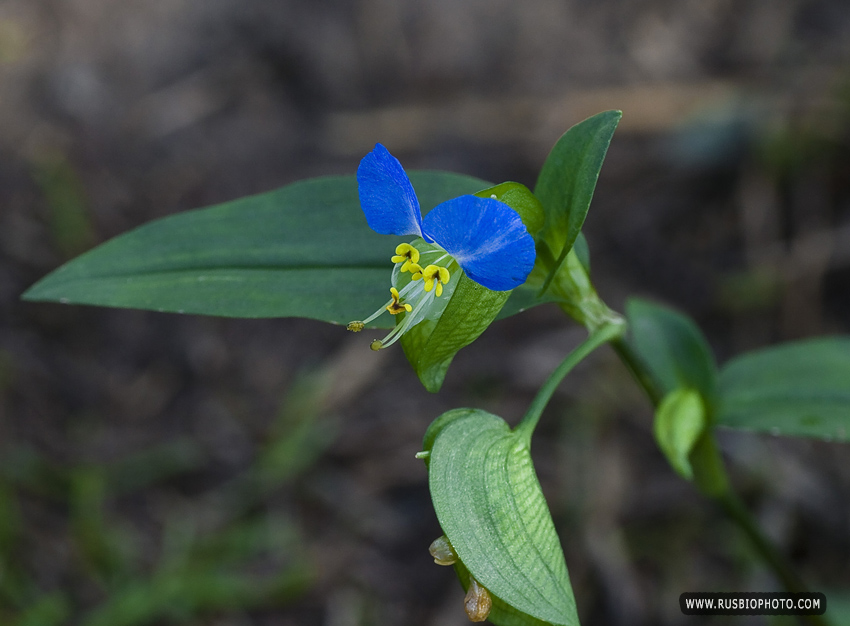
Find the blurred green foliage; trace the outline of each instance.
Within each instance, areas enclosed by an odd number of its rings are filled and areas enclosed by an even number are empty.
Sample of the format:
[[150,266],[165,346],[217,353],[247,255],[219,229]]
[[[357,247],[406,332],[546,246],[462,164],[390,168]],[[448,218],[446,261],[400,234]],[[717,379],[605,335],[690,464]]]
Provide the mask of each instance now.
[[[174,439],[110,463],[61,466],[29,448],[6,446],[0,459],[0,623],[11,626],[47,626],[71,623],[86,626],[135,626],[192,622],[205,614],[279,605],[301,595],[316,579],[298,520],[282,505],[268,502],[274,491],[310,468],[334,439],[335,431],[321,415],[333,380],[322,371],[300,377],[291,387],[261,449],[250,466],[184,505],[169,507],[162,528],[153,533],[135,516],[123,513],[121,503],[169,490],[169,484],[202,472],[207,464],[202,451],[192,439]],[[65,524],[54,539],[72,554],[71,567],[57,568],[55,579],[46,584],[36,547],[43,539],[26,518],[30,503],[64,511],[57,515]],[[158,545],[151,545],[150,535],[159,537]]]
[[41,191],[48,210],[48,223],[55,247],[66,258],[71,258],[85,251],[95,243],[94,231],[91,222],[88,199],[82,182],[77,172],[65,156],[58,152],[34,159],[32,166],[32,176]]

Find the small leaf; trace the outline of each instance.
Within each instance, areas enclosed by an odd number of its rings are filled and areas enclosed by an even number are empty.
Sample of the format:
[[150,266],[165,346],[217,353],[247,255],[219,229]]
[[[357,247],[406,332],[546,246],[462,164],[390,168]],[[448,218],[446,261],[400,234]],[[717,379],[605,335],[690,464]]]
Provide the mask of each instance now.
[[713,355],[701,331],[690,318],[670,308],[638,299],[630,299],[626,307],[631,333],[631,342],[661,386],[665,394],[680,388],[692,388],[698,390],[707,404],[706,409],[711,414],[716,395],[716,367]]
[[[356,179],[352,176],[309,179],[273,191],[157,220],[117,237],[62,266],[29,289],[22,298],[30,301],[49,301],[235,317],[304,317],[339,323],[359,319],[377,309],[387,299],[392,265],[389,260],[395,247],[406,238],[380,235],[369,229],[359,203]],[[450,198],[480,190],[490,184],[471,177],[444,172],[410,172],[410,177],[424,211]],[[392,319],[386,316],[375,325],[392,326]]]
[[841,441],[850,441],[850,336],[820,338],[789,343],[743,354],[730,361],[721,370],[719,381],[720,398],[717,424],[729,427],[788,436],[806,436]]
[[556,265],[548,269],[554,274],[572,247],[580,232],[588,211],[602,165],[614,132],[622,116],[622,111],[606,111],[593,116],[570,128],[555,144],[543,165],[534,190],[546,213],[546,222],[541,236],[557,259]]
[[489,591],[493,602],[488,620],[498,625],[511,626],[549,624],[572,626],[579,623],[564,556],[553,522],[536,476],[525,435],[511,431],[505,420],[484,411],[472,409],[457,409],[444,414],[429,427],[423,445],[430,453],[427,459],[431,494],[438,521],[460,560],[455,566],[464,587],[468,589],[470,574]]
[[705,408],[699,393],[691,389],[681,388],[668,393],[664,398],[656,411],[654,423],[654,435],[659,446],[666,456],[672,467],[685,479],[692,481],[694,474],[689,458],[690,454],[706,426]]

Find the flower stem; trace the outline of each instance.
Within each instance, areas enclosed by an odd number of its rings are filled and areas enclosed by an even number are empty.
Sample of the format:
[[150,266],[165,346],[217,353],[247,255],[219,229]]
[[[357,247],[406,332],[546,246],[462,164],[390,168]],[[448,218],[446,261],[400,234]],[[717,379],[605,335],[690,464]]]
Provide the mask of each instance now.
[[532,434],[548,402],[563,379],[574,367],[598,347],[605,343],[617,339],[624,331],[624,324],[620,322],[603,325],[591,332],[587,339],[574,349],[551,374],[538,392],[525,415],[514,430],[525,438],[526,442],[530,444]]

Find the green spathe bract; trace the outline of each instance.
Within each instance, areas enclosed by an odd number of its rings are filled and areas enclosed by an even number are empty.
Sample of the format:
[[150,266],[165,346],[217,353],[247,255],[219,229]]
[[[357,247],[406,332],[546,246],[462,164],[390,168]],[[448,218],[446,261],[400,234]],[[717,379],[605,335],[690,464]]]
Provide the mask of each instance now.
[[[452,275],[456,284],[448,302],[438,319],[423,321],[406,332],[400,340],[408,359],[427,391],[437,392],[441,387],[450,363],[458,351],[476,339],[492,322],[499,314],[511,295],[510,291],[493,291],[477,283],[465,274],[459,272]],[[480,197],[494,197],[517,211],[530,233],[540,228],[542,223],[542,208],[532,193],[525,187],[517,183],[504,183],[474,194]]]
[[673,468],[685,479],[692,481],[694,474],[689,457],[696,444],[706,427],[706,415],[703,401],[699,393],[693,389],[679,388],[666,395],[656,411],[653,429],[656,441]]
[[424,449],[431,453],[427,460],[432,501],[440,524],[462,563],[458,570],[462,581],[466,569],[490,592],[494,602],[488,621],[504,626],[543,623],[571,626],[579,624],[563,552],[550,514],[533,467],[526,433],[514,431],[498,416],[477,409],[459,409],[447,412],[432,424],[425,436]]
[[545,222],[545,212],[538,198],[524,185],[514,182],[506,182],[477,192],[473,195],[484,198],[491,197],[508,205],[519,214],[530,235],[536,239]]
[[481,286],[464,274],[458,273],[455,279],[458,283],[440,318],[436,321],[428,320],[421,322],[406,333],[400,340],[407,357],[427,391],[438,392],[442,384],[447,370],[456,353],[477,338],[494,320],[510,296],[510,292],[491,291]]

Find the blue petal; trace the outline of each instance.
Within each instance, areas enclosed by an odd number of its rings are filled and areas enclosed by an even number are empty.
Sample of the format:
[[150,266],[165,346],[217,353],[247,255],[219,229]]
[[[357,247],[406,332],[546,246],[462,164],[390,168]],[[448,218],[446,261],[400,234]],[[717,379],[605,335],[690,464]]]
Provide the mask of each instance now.
[[413,188],[399,161],[389,153],[383,145],[377,143],[375,148],[361,160],[357,175],[360,202],[369,226],[379,234],[410,235],[422,235],[422,218],[419,204]]
[[507,291],[520,285],[525,281],[535,262],[535,245],[519,215],[507,205],[494,199],[465,195],[440,204],[424,217],[423,231],[455,258],[468,276],[483,286],[495,291]]

